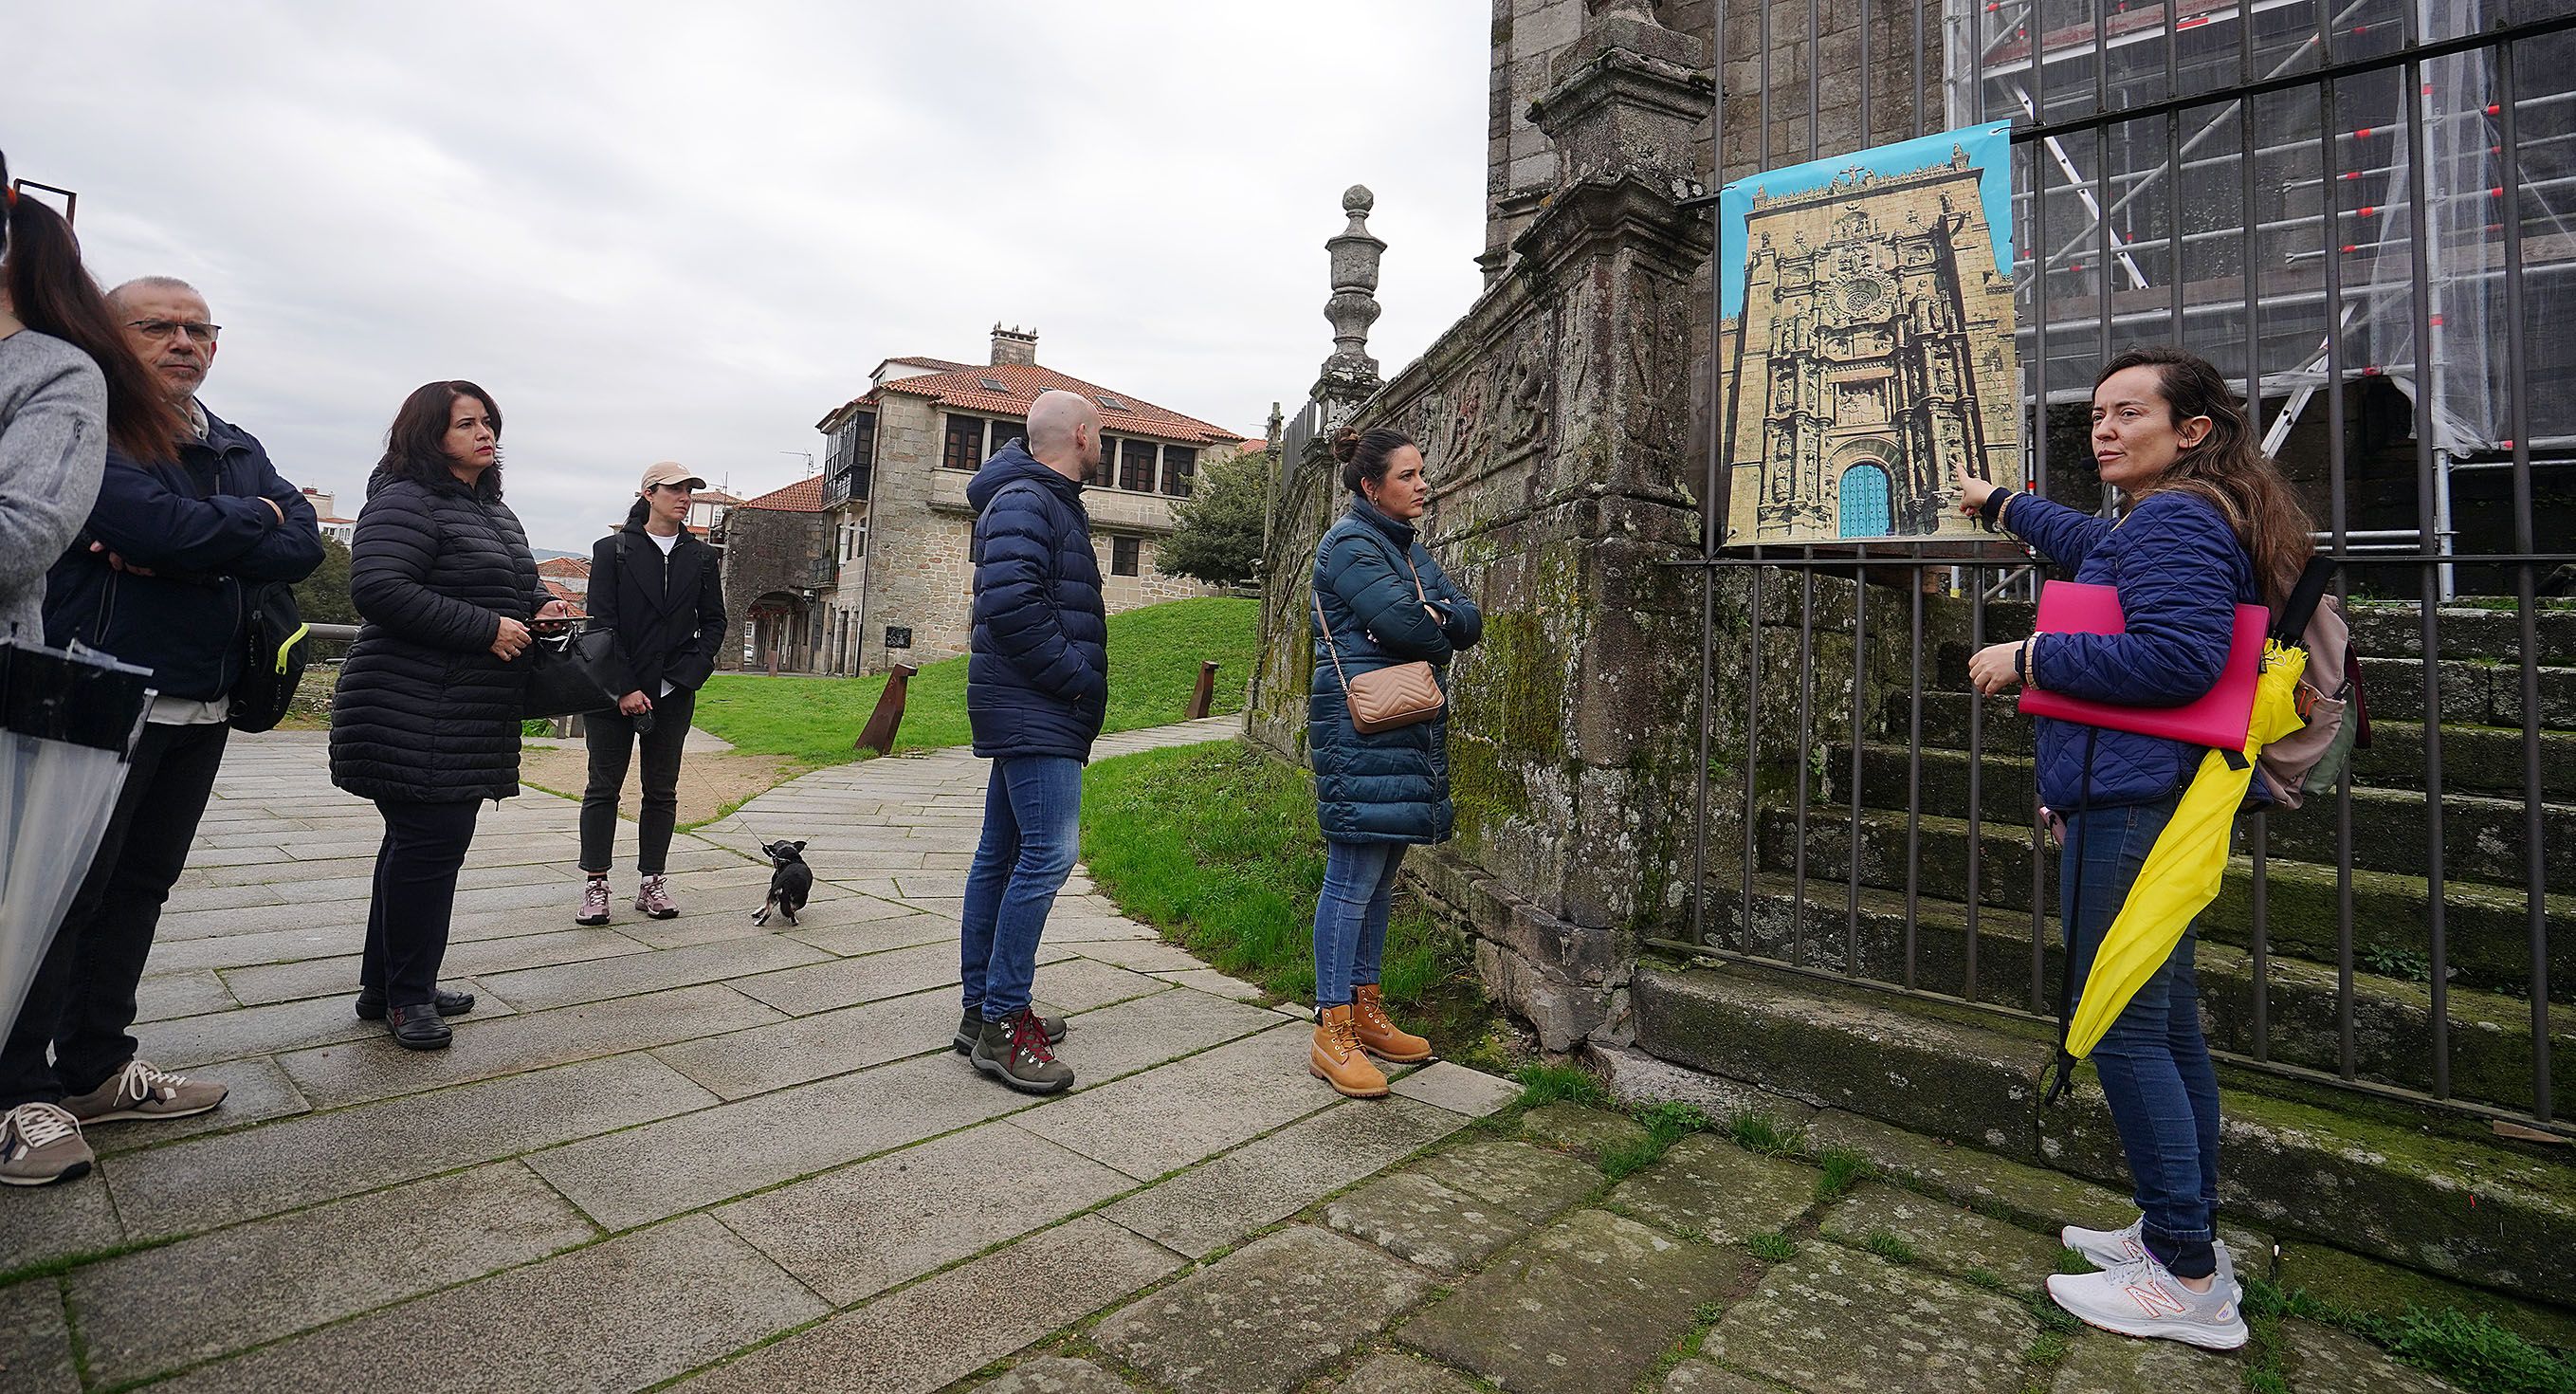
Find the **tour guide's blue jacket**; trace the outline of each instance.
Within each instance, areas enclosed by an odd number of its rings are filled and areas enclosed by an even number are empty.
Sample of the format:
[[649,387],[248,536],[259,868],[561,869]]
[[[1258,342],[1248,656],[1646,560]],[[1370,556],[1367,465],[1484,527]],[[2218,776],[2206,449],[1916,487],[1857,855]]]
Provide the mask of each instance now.
[[[153,669],[155,690],[180,699],[209,700],[225,695],[239,676],[248,611],[244,583],[299,582],[320,566],[325,554],[311,502],[278,474],[256,438],[208,413],[208,436],[183,443],[176,464],[140,465],[111,449],[87,527],[48,573],[45,608],[46,643],[58,648],[73,638],[128,663]],[[88,550],[92,539],[150,576],[112,570],[105,555]]]
[[[1474,646],[1481,636],[1481,612],[1444,574],[1408,524],[1395,520],[1355,494],[1346,513],[1319,541],[1311,589],[1333,636],[1314,626],[1314,671],[1310,694],[1309,755],[1316,777],[1319,825],[1326,839],[1347,842],[1439,843],[1450,837],[1454,822],[1445,741],[1445,716],[1364,736],[1351,723],[1342,680],[1407,661],[1429,660],[1446,688],[1446,668],[1454,652]],[[1424,595],[1448,617],[1438,622],[1422,608]]]
[[1015,439],[986,462],[967,486],[967,500],[976,511],[968,705],[975,754],[989,758],[1056,756],[1086,761],[1104,720],[1108,669],[1101,577],[1078,484],[1037,461]]
[[[2084,699],[2148,707],[2181,706],[2208,694],[2225,668],[2237,603],[2261,604],[2247,552],[2215,506],[2196,494],[2167,489],[2143,497],[2118,524],[2024,493],[2012,497],[2003,525],[2081,581],[2116,586],[2126,632],[2116,635],[2049,634],[2038,643],[2035,666],[2040,687]],[[2196,773],[2205,751],[2183,742],[2042,718],[2034,722],[2040,802],[2058,812],[2150,802],[2178,793]]]

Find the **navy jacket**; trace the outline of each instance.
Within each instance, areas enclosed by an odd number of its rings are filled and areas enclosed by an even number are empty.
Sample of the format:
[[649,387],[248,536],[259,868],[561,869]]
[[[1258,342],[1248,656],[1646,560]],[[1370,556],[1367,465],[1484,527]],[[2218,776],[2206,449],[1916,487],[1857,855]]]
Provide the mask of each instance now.
[[518,793],[521,707],[529,661],[504,662],[490,651],[502,616],[526,622],[547,598],[519,521],[486,479],[474,490],[443,474],[427,484],[377,473],[357,522],[351,572],[352,599],[363,620],[336,687],[328,751],[333,784],[363,798],[408,802],[451,802],[510,797]]
[[1050,756],[1087,760],[1105,717],[1108,667],[1101,579],[1078,484],[1039,463],[1015,440],[987,461],[967,486],[967,500],[976,510],[968,701],[974,753],[991,758]]
[[627,524],[594,543],[586,611],[592,626],[613,632],[613,652],[626,674],[618,693],[638,691],[659,699],[665,680],[675,688],[696,692],[712,673],[729,626],[722,596],[721,553],[683,530],[667,557],[641,524]]
[[[111,449],[86,529],[48,572],[45,604],[46,642],[56,648],[75,638],[126,662],[154,669],[154,687],[166,696],[209,701],[226,694],[240,675],[247,618],[244,583],[297,582],[313,573],[325,556],[311,502],[278,474],[258,440],[208,412],[208,437],[183,444],[176,465],[141,465]],[[113,570],[104,555],[88,550],[93,539],[151,577]]]
[[[1349,842],[1439,843],[1450,836],[1454,825],[1445,742],[1445,717],[1363,736],[1351,723],[1343,681],[1374,670],[1414,660],[1431,661],[1446,691],[1446,668],[1454,652],[1474,646],[1481,636],[1481,612],[1443,573],[1408,523],[1399,522],[1355,495],[1346,513],[1318,542],[1311,592],[1332,632],[1328,642],[1309,609],[1315,666],[1310,690],[1309,755],[1315,773],[1319,826],[1326,839]],[[1439,622],[1422,608],[1425,595],[1446,613]]]
[[[2237,603],[2262,604],[2248,554],[2215,506],[2195,494],[2164,490],[2141,499],[2118,524],[2025,493],[2013,496],[2003,524],[2081,582],[2116,586],[2126,631],[2118,635],[2049,634],[2037,644],[2036,668],[2041,687],[2072,696],[2135,706],[2178,706],[2207,695],[2225,667]],[[2035,726],[2040,801],[2058,811],[2151,802],[2180,791],[2196,773],[2205,750],[2176,741],[2040,718]]]

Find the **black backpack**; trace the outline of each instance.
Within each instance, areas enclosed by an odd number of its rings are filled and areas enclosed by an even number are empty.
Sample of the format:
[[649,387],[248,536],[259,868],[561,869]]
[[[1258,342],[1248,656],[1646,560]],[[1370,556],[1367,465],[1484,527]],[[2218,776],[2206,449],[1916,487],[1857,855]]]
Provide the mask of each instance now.
[[229,726],[251,734],[273,730],[285,716],[307,668],[309,628],[303,621],[291,586],[285,582],[241,583],[248,610],[242,670],[229,692]]

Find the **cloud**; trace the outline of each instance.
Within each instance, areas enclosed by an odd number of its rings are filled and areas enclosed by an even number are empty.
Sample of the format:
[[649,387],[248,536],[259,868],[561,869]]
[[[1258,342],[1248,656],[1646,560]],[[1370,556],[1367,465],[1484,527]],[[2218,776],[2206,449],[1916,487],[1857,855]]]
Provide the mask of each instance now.
[[618,513],[644,462],[675,457],[749,495],[793,481],[821,443],[810,426],[888,355],[980,359],[995,319],[1037,328],[1044,363],[1222,425],[1251,431],[1276,399],[1294,409],[1330,348],[1324,239],[1341,229],[1340,190],[1364,181],[1379,195],[1372,227],[1389,242],[1372,350],[1391,370],[1418,354],[1476,295],[1482,233],[1489,8],[1480,3],[1122,4],[457,4],[431,9],[296,3],[148,7],[0,1],[14,56],[0,99],[0,144],[24,176],[80,189],[83,244],[102,279],[176,273],[204,287],[227,331],[207,400],[265,440],[289,477],[339,492],[350,512],[397,404],[420,381],[465,376],[488,387],[507,415],[511,497],[539,547],[581,547]]

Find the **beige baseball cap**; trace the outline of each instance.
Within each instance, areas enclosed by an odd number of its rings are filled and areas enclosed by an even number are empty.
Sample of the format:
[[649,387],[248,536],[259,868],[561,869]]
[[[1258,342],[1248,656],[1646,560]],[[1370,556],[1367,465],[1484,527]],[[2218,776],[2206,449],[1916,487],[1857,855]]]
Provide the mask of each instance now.
[[685,485],[694,491],[706,488],[705,480],[684,465],[670,461],[661,461],[648,466],[643,475],[639,491],[648,491],[656,486]]

